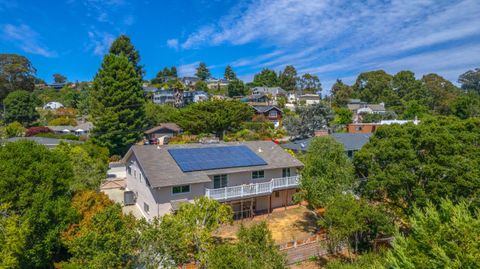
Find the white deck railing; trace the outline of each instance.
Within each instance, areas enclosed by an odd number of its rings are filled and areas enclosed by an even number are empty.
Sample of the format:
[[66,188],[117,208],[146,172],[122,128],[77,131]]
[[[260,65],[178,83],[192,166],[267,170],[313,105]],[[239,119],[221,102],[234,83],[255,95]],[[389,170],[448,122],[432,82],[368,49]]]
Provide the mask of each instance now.
[[206,196],[212,199],[219,200],[225,200],[237,198],[254,196],[258,195],[269,194],[276,190],[285,188],[290,187],[294,187],[298,186],[299,182],[300,176],[290,176],[292,177],[275,178],[268,182],[247,184],[236,186],[214,189],[206,189]]

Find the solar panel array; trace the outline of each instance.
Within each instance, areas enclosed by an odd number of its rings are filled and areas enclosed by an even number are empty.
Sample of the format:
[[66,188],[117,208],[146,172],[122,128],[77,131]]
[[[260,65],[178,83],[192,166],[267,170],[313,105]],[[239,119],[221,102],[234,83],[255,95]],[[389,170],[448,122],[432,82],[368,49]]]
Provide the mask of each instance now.
[[172,157],[176,162],[183,172],[187,172],[207,170],[240,167],[258,166],[267,164],[265,161],[246,146],[223,146],[219,147],[184,148],[169,149],[168,151]]

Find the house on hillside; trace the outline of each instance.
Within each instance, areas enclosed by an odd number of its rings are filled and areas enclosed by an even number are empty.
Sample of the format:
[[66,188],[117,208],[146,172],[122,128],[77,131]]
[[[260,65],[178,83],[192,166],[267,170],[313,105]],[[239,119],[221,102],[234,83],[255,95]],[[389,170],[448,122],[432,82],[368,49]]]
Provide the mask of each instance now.
[[37,137],[33,136],[31,137],[13,137],[3,140],[2,139],[2,143],[9,142],[15,142],[25,140],[32,141],[39,144],[47,147],[48,148],[54,148],[64,141],[64,143],[75,144],[82,144],[83,142],[82,141],[63,139],[51,138],[41,137]]
[[[329,135],[339,142],[342,143],[345,149],[345,152],[349,158],[353,158],[354,154],[364,146],[369,140],[372,134],[344,133],[334,133]],[[291,150],[295,152],[300,152],[304,153],[307,152],[309,146],[313,138],[308,138],[306,139],[296,140],[282,145],[283,148]]]
[[195,85],[196,82],[200,80],[199,78],[195,77],[184,77],[180,80],[187,86],[191,86]]
[[208,78],[205,82],[207,83],[207,87],[210,89],[218,89],[227,87],[229,83],[229,80],[223,79]]
[[260,115],[263,116],[274,124],[275,128],[281,126],[282,121],[282,117],[283,111],[279,108],[275,106],[261,106],[255,105],[257,106],[251,106],[254,108],[255,114],[256,116]]
[[43,109],[46,110],[55,110],[61,108],[65,107],[64,106],[64,105],[58,102],[49,102],[43,106]]
[[320,103],[321,100],[320,95],[316,94],[304,94],[299,96],[298,95],[298,100],[300,103],[304,103],[307,105],[312,105]]
[[161,124],[157,126],[145,131],[144,134],[146,139],[150,141],[158,139],[164,137],[174,137],[180,134],[181,133],[181,129],[180,128],[177,124],[173,123],[161,123]]
[[374,133],[380,126],[384,125],[388,125],[397,124],[401,125],[409,123],[413,123],[414,125],[418,125],[420,121],[416,119],[414,120],[381,120],[380,122],[376,123],[352,123],[347,125],[347,132],[350,133]]
[[48,128],[52,131],[57,134],[67,134],[82,135],[86,135],[90,134],[90,133],[93,128],[93,123],[89,122],[85,122],[76,126],[67,125],[55,126],[45,126]]
[[230,205],[235,213],[235,218],[253,217],[255,214],[271,212],[273,208],[284,207],[293,204],[293,196],[297,189],[299,182],[298,173],[303,164],[271,141],[250,141],[210,144],[175,144],[156,146],[132,146],[124,158],[127,173],[126,184],[126,204],[136,204],[145,218],[149,220],[155,217],[171,213],[178,209],[181,203],[192,202],[196,197],[205,196]]
[[263,94],[273,96],[271,97],[275,100],[280,96],[287,96],[287,91],[286,91],[279,87],[256,87],[252,88],[252,94],[254,95],[258,95]]

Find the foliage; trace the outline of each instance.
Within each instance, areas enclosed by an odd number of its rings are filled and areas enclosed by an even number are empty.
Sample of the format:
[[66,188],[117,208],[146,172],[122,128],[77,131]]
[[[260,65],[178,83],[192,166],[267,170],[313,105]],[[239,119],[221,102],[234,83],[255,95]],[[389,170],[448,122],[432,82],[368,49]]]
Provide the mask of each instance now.
[[140,80],[142,79],[145,73],[143,67],[140,63],[141,58],[139,52],[136,50],[129,37],[125,35],[120,35],[111,45],[109,50],[109,54],[112,54],[117,56],[121,56],[121,55],[125,56],[132,65]]
[[239,127],[241,122],[251,119],[253,115],[253,110],[247,104],[234,100],[209,100],[192,104],[180,110],[180,116],[177,122],[182,128],[184,130],[193,134],[210,133],[214,133],[218,136],[223,137],[224,131],[235,130]]
[[77,121],[73,118],[61,117],[57,118],[56,118],[48,122],[48,125],[51,126],[75,126],[77,125]]
[[284,68],[284,72],[280,72],[278,79],[279,85],[282,88],[287,91],[294,91],[296,90],[297,78],[297,72],[294,66],[290,65],[288,65]]
[[480,154],[477,143],[480,138],[480,119],[459,120],[458,118],[435,117],[423,119],[419,125],[410,124],[385,126],[378,129],[370,140],[355,156],[354,162],[358,177],[367,179],[362,185],[361,191],[365,197],[384,203],[400,217],[411,214],[414,205],[421,207],[425,206],[428,200],[438,204],[441,198],[450,198],[455,202],[462,198],[468,198],[478,205],[480,189]]
[[353,189],[354,180],[353,175],[353,165],[346,155],[343,145],[330,136],[316,137],[310,143],[307,153],[303,156],[302,160],[305,166],[302,172],[302,178],[300,182],[300,192],[297,193],[296,200],[306,200],[310,209],[316,209],[325,206],[332,198],[341,193]]
[[429,74],[424,76],[423,76],[421,80],[426,91],[428,96],[427,103],[430,110],[435,114],[446,115],[450,114],[450,107],[452,103],[458,96],[460,92],[457,87],[452,84],[451,82],[440,76],[436,74]]
[[480,68],[475,68],[474,70],[470,70],[460,75],[458,81],[461,85],[461,89],[468,91],[472,91],[480,94]]
[[471,92],[462,94],[451,104],[452,113],[456,116],[462,119],[466,119],[472,117],[476,117],[480,116],[480,95],[475,92]]
[[365,72],[360,74],[359,75],[353,87],[353,89],[356,95],[366,102],[371,103],[377,103],[384,102],[388,106],[397,105],[399,101],[399,97],[392,87],[392,76],[381,70],[376,71]]
[[85,143],[77,144],[60,143],[54,150],[65,154],[71,160],[74,176],[70,186],[71,191],[77,192],[78,191],[92,189],[98,189],[102,180],[106,177],[108,166],[108,150],[104,148],[95,145],[89,142]]
[[232,221],[233,212],[231,207],[214,200],[202,196],[195,199],[194,203],[182,203],[179,210],[174,214],[169,214],[165,215],[159,219],[154,220],[151,227],[146,227],[148,232],[142,239],[142,246],[149,251],[158,252],[167,257],[161,260],[172,260],[177,264],[181,264],[194,261],[204,264],[207,262],[207,253],[213,246],[214,242],[211,233],[221,225]]
[[59,98],[58,101],[67,107],[77,108],[78,103],[80,98],[80,92],[76,89],[71,88],[67,86],[68,87],[63,87],[59,92],[60,96],[60,100]]
[[148,101],[145,105],[145,114],[148,121],[150,127],[158,126],[160,123],[175,122],[179,119],[180,111],[177,109],[170,105],[158,105]]
[[204,81],[211,76],[211,75],[209,70],[204,62],[200,62],[198,68],[197,66],[195,76],[199,78],[200,80]]
[[145,102],[140,80],[135,71],[134,67],[124,55],[116,56],[112,54],[108,54],[104,59],[101,67],[94,79],[93,85],[92,121],[95,127],[92,131],[92,140],[99,145],[108,148],[111,154],[121,154],[126,152],[129,146],[136,142],[142,137],[144,128],[146,127],[145,108]]
[[33,91],[34,89],[34,85],[36,69],[32,65],[30,61],[25,57],[20,55],[14,54],[0,54],[0,100],[2,100],[11,92],[18,90]]
[[352,261],[345,261],[335,260],[327,263],[326,269],[377,269],[385,267],[385,260],[383,252],[379,254],[372,252],[367,252],[369,253],[364,253]]
[[292,116],[286,116],[283,122],[283,124],[287,131],[290,136],[301,138],[306,137],[313,136],[315,131],[327,127],[329,123],[333,120],[333,113],[331,109],[326,103],[320,102],[320,103],[308,106],[301,106],[297,108],[298,117]]
[[21,268],[30,268],[49,267],[60,246],[60,232],[65,229],[72,219],[73,215],[70,206],[70,196],[69,189],[73,176],[73,172],[69,159],[65,155],[53,152],[45,147],[30,141],[19,141],[12,143],[6,143],[0,150],[0,204],[10,203],[12,211],[16,212],[19,216],[20,222],[28,222],[29,229],[24,234],[28,239],[25,246],[18,259]]
[[247,90],[242,80],[234,79],[232,80],[231,80],[227,87],[227,92],[229,97],[232,97],[243,96],[247,94]]
[[306,72],[303,76],[298,79],[298,83],[300,90],[304,93],[316,93],[323,90],[319,79],[318,76],[307,73]]
[[27,244],[27,236],[30,232],[28,221],[22,221],[19,215],[17,215],[14,211],[10,210],[8,204],[0,204],[0,246],[2,246],[0,250],[0,268],[19,268],[21,256],[24,251]]
[[47,127],[41,126],[37,127],[31,127],[26,130],[25,136],[28,137],[34,136],[41,133],[50,133],[53,131]]
[[4,120],[9,123],[16,121],[22,123],[25,127],[30,125],[39,118],[39,115],[35,108],[36,102],[35,97],[29,92],[22,90],[10,92],[4,100],[5,110]]
[[410,219],[411,227],[408,236],[404,237],[398,234],[394,240],[393,249],[387,255],[387,263],[388,268],[404,268],[408,269],[419,268],[480,268],[480,245],[479,241],[480,231],[480,217],[478,208],[473,212],[469,211],[469,206],[466,202],[462,202],[455,204],[448,200],[441,200],[437,207],[430,202],[423,210],[415,208]]
[[70,133],[66,134],[63,134],[59,133],[59,134],[51,132],[48,132],[44,133],[39,133],[34,136],[36,137],[40,137],[51,138],[62,139],[78,141],[80,140],[80,137]]
[[425,116],[429,113],[429,110],[427,106],[416,100],[413,100],[402,103],[404,107],[401,116],[402,119],[414,119],[415,117],[419,118],[423,118]]
[[24,135],[26,130],[19,122],[12,122],[5,127],[5,134],[7,138],[14,137],[20,137]]
[[237,77],[235,73],[230,65],[227,65],[224,72],[224,78],[227,80],[237,80]]
[[383,209],[373,205],[363,199],[357,198],[353,195],[347,192],[338,195],[329,201],[325,208],[325,212],[319,221],[319,225],[324,228],[327,234],[327,247],[331,253],[336,253],[341,245],[345,242],[348,249],[352,248],[357,253],[361,250],[367,250],[371,248],[370,244],[375,239],[391,235],[394,231],[393,220]]
[[208,92],[209,90],[208,86],[206,82],[202,80],[198,80],[194,85],[195,90],[200,91]]
[[67,77],[58,73],[54,73],[56,74],[53,74],[53,78],[55,83],[65,83],[67,81]]
[[176,78],[177,76],[177,70],[175,66],[173,66],[169,69],[168,67],[163,67],[165,68],[157,73],[155,78],[151,80],[151,83],[154,84],[158,84],[166,82],[169,78]]
[[336,108],[335,110],[334,108],[335,114],[334,123],[337,124],[342,125],[346,125],[352,123],[353,119],[353,113],[350,109],[346,108]]
[[242,225],[238,233],[238,242],[234,244],[223,244],[219,245],[210,251],[208,255],[208,268],[219,269],[235,268],[236,269],[249,269],[286,268],[286,263],[285,259],[277,249],[269,231],[266,222],[261,222],[248,228]]
[[352,87],[349,86],[343,83],[342,80],[338,79],[337,80],[331,89],[332,99],[333,103],[338,107],[343,107],[347,105],[348,100],[352,97],[354,93]]
[[252,86],[257,86],[272,87],[279,86],[279,83],[277,75],[273,70],[268,69],[264,69],[259,73],[255,74],[253,79]]

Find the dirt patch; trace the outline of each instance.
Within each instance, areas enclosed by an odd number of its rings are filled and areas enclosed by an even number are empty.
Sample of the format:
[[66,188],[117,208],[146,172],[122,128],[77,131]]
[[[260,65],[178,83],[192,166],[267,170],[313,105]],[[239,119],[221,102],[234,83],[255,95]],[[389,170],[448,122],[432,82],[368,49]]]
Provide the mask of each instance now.
[[277,244],[283,244],[293,240],[306,238],[316,233],[315,217],[305,207],[301,206],[295,206],[287,209],[279,209],[273,212],[269,216],[268,214],[256,216],[252,219],[246,219],[235,221],[233,225],[225,225],[218,230],[215,235],[225,240],[235,240],[239,228],[242,224],[248,227],[254,224],[262,221],[266,221],[274,239]]

